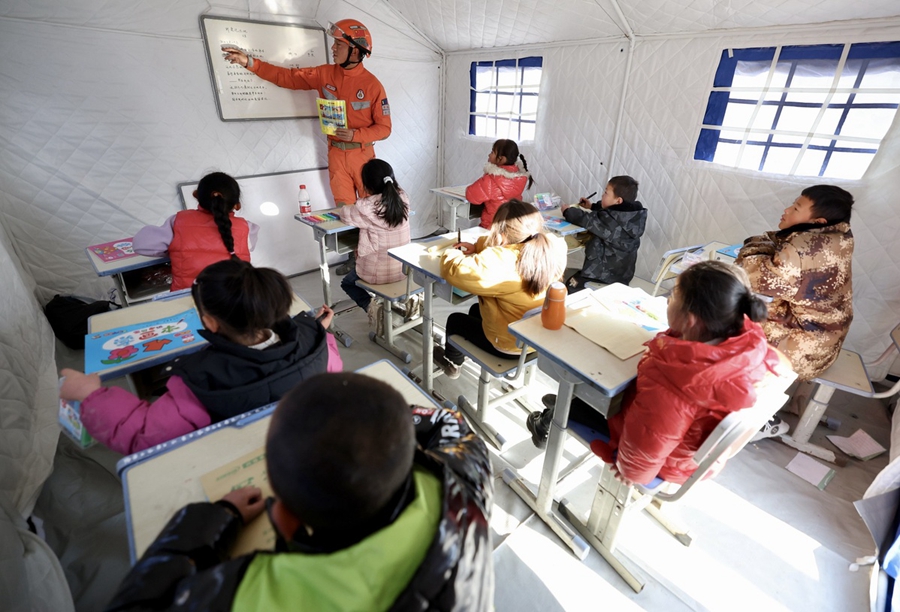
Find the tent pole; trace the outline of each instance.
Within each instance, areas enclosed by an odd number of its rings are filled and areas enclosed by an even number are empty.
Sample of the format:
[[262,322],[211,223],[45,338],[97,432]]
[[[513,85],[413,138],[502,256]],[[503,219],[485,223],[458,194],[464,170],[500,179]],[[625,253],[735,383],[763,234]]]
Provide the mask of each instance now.
[[630,79],[635,43],[635,35],[630,25],[624,15],[617,0],[610,0],[611,3],[621,23],[624,32],[629,44],[619,106],[611,149],[609,161],[606,166],[607,170],[607,181],[612,176],[616,174],[614,170],[618,167],[617,152],[622,126],[624,119],[625,103],[628,92],[628,87]]

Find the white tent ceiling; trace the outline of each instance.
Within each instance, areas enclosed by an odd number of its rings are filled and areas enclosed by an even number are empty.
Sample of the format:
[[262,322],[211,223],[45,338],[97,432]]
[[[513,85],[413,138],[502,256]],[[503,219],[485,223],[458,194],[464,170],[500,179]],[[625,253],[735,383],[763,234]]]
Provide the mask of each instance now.
[[625,35],[626,27],[616,13],[616,3],[635,35],[672,34],[736,28],[757,28],[900,16],[900,3],[896,0],[866,0],[861,3],[842,0],[499,0],[492,2],[465,0],[384,0],[443,50],[449,52],[461,50],[600,39]]

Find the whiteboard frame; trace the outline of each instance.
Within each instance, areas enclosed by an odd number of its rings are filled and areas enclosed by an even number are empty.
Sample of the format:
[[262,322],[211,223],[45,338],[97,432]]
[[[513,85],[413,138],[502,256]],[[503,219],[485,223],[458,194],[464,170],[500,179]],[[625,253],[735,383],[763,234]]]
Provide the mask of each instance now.
[[[269,116],[255,116],[246,109],[242,115],[226,117],[217,83],[218,70],[213,62],[213,53],[221,54],[220,47],[216,46],[215,51],[211,46],[206,25],[206,20],[213,20],[228,23],[248,23],[276,28],[293,28],[298,29],[320,31],[322,35],[324,62],[313,64],[317,66],[330,62],[328,38],[324,28],[297,24],[235,18],[213,15],[200,15],[199,22],[211,85],[218,115],[221,121],[225,122],[240,121],[254,121],[283,120],[303,118],[318,118],[315,99],[319,94],[314,89],[305,94],[311,96],[311,109],[310,114],[297,114],[273,117]],[[273,87],[279,87],[267,81],[248,71],[254,78]],[[306,90],[288,90],[292,93],[302,95]]]
[[[289,278],[315,270],[321,264],[319,250],[312,228],[294,219],[294,214],[298,212],[296,188],[293,183],[305,183],[313,201],[313,211],[332,209],[334,205],[331,193],[327,166],[233,177],[239,182],[242,193],[242,209],[236,215],[259,224],[260,229],[255,250],[251,252],[251,260],[254,265],[275,268]],[[178,182],[176,188],[184,210],[198,208],[198,202],[191,194],[200,181],[198,180]],[[280,209],[277,218],[258,214],[258,209],[263,202],[257,200],[273,195],[273,191],[279,193]],[[335,253],[327,253],[328,264],[334,263],[343,256]],[[294,181],[288,184],[285,175],[294,175]],[[274,182],[268,179],[277,177]]]

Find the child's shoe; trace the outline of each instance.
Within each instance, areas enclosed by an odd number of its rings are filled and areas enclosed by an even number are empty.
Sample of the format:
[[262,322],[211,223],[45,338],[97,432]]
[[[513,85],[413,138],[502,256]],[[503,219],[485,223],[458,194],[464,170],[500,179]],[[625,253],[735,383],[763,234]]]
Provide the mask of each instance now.
[[449,379],[458,379],[461,372],[461,366],[453,363],[445,356],[443,347],[435,346],[433,349],[433,357],[435,365],[441,368],[445,376]]
[[526,419],[526,426],[532,436],[532,441],[535,447],[542,450],[546,448],[549,432],[549,428],[553,413],[551,407],[542,411],[533,411]]
[[776,416],[762,427],[754,436],[750,441],[753,442],[766,438],[780,436],[786,434],[789,430],[789,425]]

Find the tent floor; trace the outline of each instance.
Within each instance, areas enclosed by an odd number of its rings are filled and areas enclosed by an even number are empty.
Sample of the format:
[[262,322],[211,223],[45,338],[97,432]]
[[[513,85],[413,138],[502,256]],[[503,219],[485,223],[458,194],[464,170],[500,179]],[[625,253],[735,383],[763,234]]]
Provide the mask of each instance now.
[[[887,463],[887,453],[867,462],[849,460],[823,492],[783,469],[797,452],[773,439],[753,443],[732,460],[716,480],[704,483],[668,510],[690,529],[695,539],[689,548],[683,547],[646,514],[636,515],[623,526],[618,549],[639,568],[647,583],[642,593],[635,594],[595,551],[581,563],[501,480],[503,466],[512,464],[535,489],[543,454],[532,446],[521,407],[505,404],[494,411],[491,421],[510,442],[502,456],[495,453],[495,504],[492,518],[497,610],[685,610],[780,609],[859,610],[868,608],[870,567],[854,573],[847,568],[857,557],[874,553],[874,544],[852,504]],[[62,436],[54,472],[44,488],[35,513],[42,520],[47,539],[59,555],[79,610],[97,610],[107,603],[129,566],[121,490],[114,468],[118,455],[100,446],[82,452]],[[886,448],[890,441],[890,418],[884,403],[836,392],[828,414],[843,423],[836,433],[819,426],[813,440],[826,446],[825,433],[848,436],[861,426]],[[368,326],[365,314],[357,307],[339,317],[339,325],[356,340],[341,353],[348,372],[379,359],[390,359],[401,367],[406,365],[367,339]],[[563,481],[557,490],[586,515],[601,467],[593,458]],[[462,392],[475,401],[478,373],[469,363],[458,380],[437,377],[434,389],[453,403]],[[292,279],[295,290],[313,305],[321,298],[321,283],[315,271]],[[540,395],[555,391],[555,383],[539,372],[533,393],[523,400],[533,410],[541,409]],[[397,342],[414,356],[413,366],[420,362],[421,336],[409,332]],[[61,367],[81,367],[82,354],[58,345],[57,360]],[[437,300],[434,319],[441,326],[454,307]],[[570,461],[585,451],[576,440],[568,440],[565,458]],[[340,297],[339,278],[333,275],[335,295]]]

